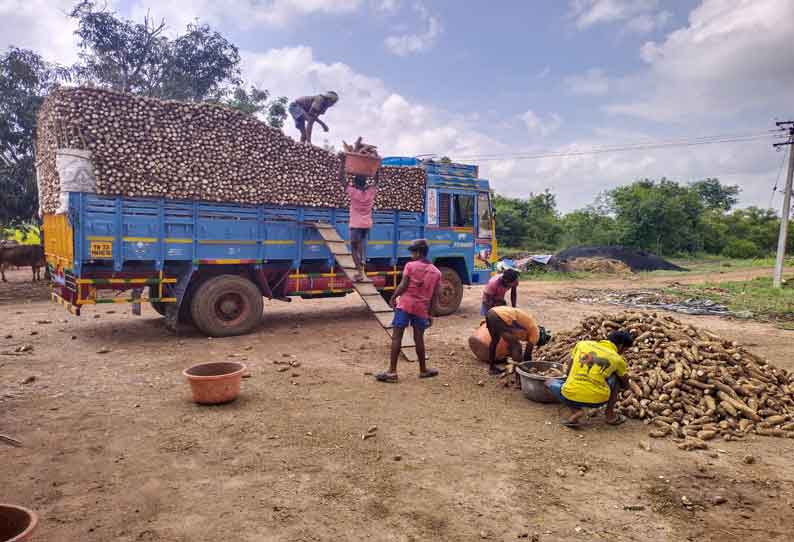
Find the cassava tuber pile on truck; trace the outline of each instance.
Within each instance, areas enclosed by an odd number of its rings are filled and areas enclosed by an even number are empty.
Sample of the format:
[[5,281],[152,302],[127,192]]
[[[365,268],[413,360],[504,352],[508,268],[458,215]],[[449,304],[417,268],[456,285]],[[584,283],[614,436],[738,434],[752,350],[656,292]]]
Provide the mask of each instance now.
[[603,340],[613,330],[629,331],[635,338],[634,346],[624,354],[630,370],[630,389],[623,392],[616,408],[630,417],[644,420],[654,426],[649,435],[657,438],[669,436],[685,439],[678,445],[683,449],[705,448],[705,442],[719,436],[728,440],[752,434],[794,438],[794,374],[777,367],[738,344],[664,314],[643,312],[628,312],[620,314],[593,316],[584,319],[576,329],[555,337],[549,344],[538,350],[538,361],[565,361],[576,343],[581,340]]
[[[59,88],[49,95],[39,112],[37,149],[39,193],[43,214],[58,210],[61,187],[56,161],[56,150],[65,148],[89,151],[98,194],[257,204],[293,205],[338,208],[347,206],[346,195],[337,182],[340,161],[336,155],[321,148],[297,142],[253,117],[220,105],[168,101],[91,88]],[[421,212],[424,208],[425,171],[419,168],[383,167],[375,208]]]

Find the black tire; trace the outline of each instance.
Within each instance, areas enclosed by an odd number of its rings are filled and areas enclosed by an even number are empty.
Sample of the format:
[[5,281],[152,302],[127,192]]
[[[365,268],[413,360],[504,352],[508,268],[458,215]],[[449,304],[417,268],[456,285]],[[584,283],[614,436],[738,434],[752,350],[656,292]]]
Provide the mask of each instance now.
[[251,281],[236,275],[227,274],[214,277],[201,284],[194,293],[190,304],[192,319],[197,328],[209,336],[221,337],[245,334],[249,332],[260,323],[264,304],[262,294],[256,285]]
[[433,314],[440,316],[445,316],[454,313],[459,307],[461,303],[463,295],[463,285],[461,279],[455,270],[450,268],[441,266],[439,269],[442,275],[437,298],[433,302]]
[[[165,316],[166,310],[166,303],[158,302],[150,302],[150,304],[155,311],[162,316]],[[154,286],[149,286],[149,298],[156,298],[158,294],[157,288]]]

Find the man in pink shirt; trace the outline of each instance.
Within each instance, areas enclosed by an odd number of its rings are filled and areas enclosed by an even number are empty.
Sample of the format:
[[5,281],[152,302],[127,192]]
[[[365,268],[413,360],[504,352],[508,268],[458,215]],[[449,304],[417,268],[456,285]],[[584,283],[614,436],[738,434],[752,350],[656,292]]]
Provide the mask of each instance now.
[[517,271],[513,269],[506,269],[504,273],[495,275],[490,279],[483,292],[481,308],[480,312],[482,316],[486,315],[489,309],[498,306],[506,305],[505,297],[507,290],[511,290],[511,303],[512,307],[516,307],[517,301],[517,288],[519,281],[519,275]]
[[368,187],[365,175],[355,175],[352,185],[348,183],[345,168],[345,153],[340,153],[341,162],[340,171],[340,181],[345,188],[350,199],[349,220],[351,252],[357,269],[354,279],[358,282],[371,282],[366,276],[366,259],[365,254],[367,237],[373,224],[372,211],[377,191],[377,182],[379,181],[380,169],[376,173],[373,184]]
[[397,372],[397,365],[405,330],[410,324],[413,328],[415,346],[419,362],[419,378],[430,378],[438,375],[438,370],[428,368],[426,362],[424,332],[432,324],[431,317],[432,304],[436,296],[442,273],[427,259],[429,248],[425,239],[416,239],[409,248],[412,260],[407,263],[403,271],[402,279],[389,302],[395,309],[389,370],[375,374],[376,381],[396,383],[398,379]]

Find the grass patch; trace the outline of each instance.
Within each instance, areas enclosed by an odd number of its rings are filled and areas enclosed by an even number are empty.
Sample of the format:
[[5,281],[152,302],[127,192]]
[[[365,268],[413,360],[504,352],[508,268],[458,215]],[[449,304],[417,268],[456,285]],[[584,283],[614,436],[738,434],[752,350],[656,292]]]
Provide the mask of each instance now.
[[695,297],[712,300],[726,306],[733,312],[750,311],[755,319],[774,321],[779,323],[787,329],[792,329],[794,322],[794,276],[790,276],[785,286],[779,290],[772,287],[772,279],[764,277],[746,281],[707,282],[703,284],[693,285],[677,285],[663,290],[667,293],[683,298]]

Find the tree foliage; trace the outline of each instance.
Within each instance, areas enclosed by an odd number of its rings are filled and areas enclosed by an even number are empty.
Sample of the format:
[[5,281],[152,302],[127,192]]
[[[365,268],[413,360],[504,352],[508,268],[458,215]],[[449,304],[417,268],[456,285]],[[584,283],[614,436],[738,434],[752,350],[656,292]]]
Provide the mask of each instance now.
[[530,198],[524,199],[495,196],[494,205],[497,215],[496,221],[497,239],[509,246],[533,249],[552,249],[558,245],[562,232],[562,226],[556,206],[556,196],[548,191],[538,194],[530,194]]
[[0,196],[0,224],[13,225],[34,219],[37,211],[38,199],[34,167],[35,160],[34,141],[37,111],[49,89],[58,82],[68,78],[67,70],[46,62],[35,52],[12,47],[0,57]]
[[610,194],[613,211],[615,215],[621,243],[663,254],[670,254],[680,252],[692,252],[700,249],[702,244],[700,240],[701,218],[705,207],[698,193],[691,188],[663,178],[658,181],[644,180],[612,190]]
[[247,90],[242,86],[238,86],[231,94],[231,96],[221,101],[226,105],[250,115],[263,114],[270,126],[279,129],[283,128],[284,121],[286,116],[287,98],[281,97],[268,101],[270,96],[268,90],[262,90],[252,86]]
[[261,113],[271,127],[282,128],[287,113],[285,97],[277,98],[268,103],[270,92],[252,86],[246,89],[241,78],[239,50],[236,46],[208,25],[196,22],[188,24],[184,32],[171,39],[165,35],[166,21],[154,22],[147,14],[141,23],[123,18],[104,8],[98,9],[93,0],[81,0],[69,14],[78,21],[77,31],[80,62],[73,67],[73,72],[78,81],[133,94],[169,99],[198,102],[205,101],[219,102],[253,115]]
[[[755,207],[735,209],[739,187],[722,185],[718,179],[710,178],[687,185],[663,178],[659,180],[641,180],[600,194],[590,206],[561,215],[557,212],[555,196],[549,192],[523,199],[495,197],[497,216],[497,238],[502,245],[527,250],[543,250],[580,245],[621,245],[644,249],[667,256],[681,253],[704,252],[732,257],[756,257],[770,255],[776,250],[780,219],[774,211]],[[787,252],[794,252],[794,236],[789,236]]]
[[724,211],[728,211],[736,205],[740,191],[739,187],[735,185],[723,186],[717,178],[708,178],[703,180],[692,183],[691,187],[699,196],[705,207],[710,210]]
[[616,245],[620,240],[616,222],[612,216],[600,212],[594,208],[587,208],[574,211],[562,216],[562,246],[587,245]]

